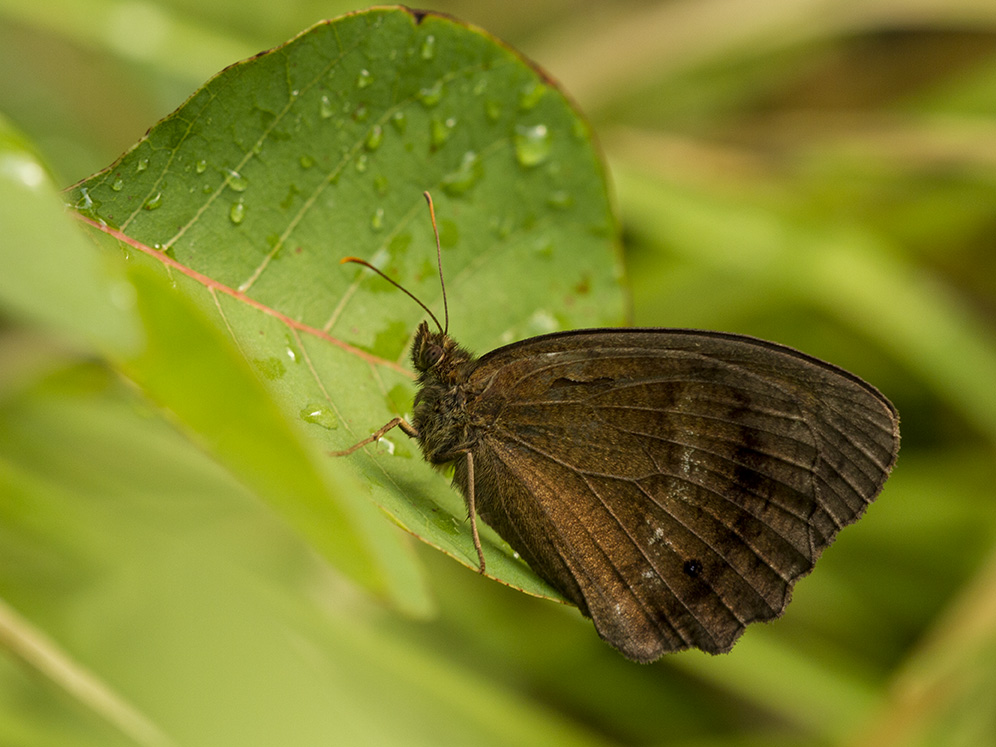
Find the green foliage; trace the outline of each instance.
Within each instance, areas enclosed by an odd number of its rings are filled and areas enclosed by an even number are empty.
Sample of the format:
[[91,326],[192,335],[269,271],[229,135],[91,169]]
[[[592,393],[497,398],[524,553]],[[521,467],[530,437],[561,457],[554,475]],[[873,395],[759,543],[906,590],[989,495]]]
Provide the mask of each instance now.
[[[347,459],[328,458],[411,406],[407,343],[424,312],[385,282],[339,260],[348,254],[368,258],[442,314],[424,189],[436,199],[453,336],[476,352],[550,329],[621,323],[623,290],[601,162],[588,127],[549,78],[483,31],[444,18],[380,9],[321,24],[265,55],[216,71],[352,5],[245,1],[131,3],[1,0],[0,55],[0,108],[0,300],[8,319],[0,331],[0,606],[0,743],[26,745],[188,744],[831,744],[988,745],[996,738],[990,705],[996,646],[996,506],[992,499],[996,438],[996,278],[991,239],[996,191],[991,159],[996,43],[971,0],[921,3],[916,28],[896,3],[783,8],[721,2],[577,4],[443,4],[529,51],[589,113],[612,171],[636,324],[726,329],[776,339],[854,370],[883,390],[901,410],[904,442],[897,470],[876,505],[828,551],[778,623],[751,629],[728,657],[683,653],[646,668],[621,660],[572,609],[518,592],[547,590],[488,532],[488,570],[511,589],[462,568],[475,562],[460,499],[400,433]],[[459,563],[400,532],[387,516]],[[52,184],[82,180],[61,199]]]
[[[297,415],[312,439],[329,449],[346,448],[405,410],[414,394],[406,356],[421,311],[408,298],[368,272],[338,266],[344,255],[366,256],[427,301],[440,297],[431,230],[422,190],[436,192],[454,334],[483,350],[542,331],[619,322],[621,309],[606,192],[586,128],[560,94],[518,57],[480,33],[443,18],[381,9],[318,25],[282,47],[226,69],[154,128],[117,163],[73,188],[70,201],[134,250],[133,264],[163,266],[175,283],[226,330],[286,411]],[[289,516],[312,504],[298,523],[343,564],[357,553],[334,528],[344,520],[317,520],[323,497],[307,498],[308,469],[279,448],[290,436],[248,415],[261,393],[200,385],[218,366],[209,356],[225,343],[212,339],[196,350],[177,324],[180,310],[142,302],[157,293],[144,280],[138,294],[152,349],[125,369],[220,450],[231,444],[247,481],[271,480],[265,492]],[[398,431],[357,460],[375,501],[403,527],[475,567],[476,554],[462,525],[467,512],[442,480],[421,462],[417,447]],[[537,593],[552,593],[493,533],[487,532],[489,573]],[[267,477],[248,473],[270,461]]]

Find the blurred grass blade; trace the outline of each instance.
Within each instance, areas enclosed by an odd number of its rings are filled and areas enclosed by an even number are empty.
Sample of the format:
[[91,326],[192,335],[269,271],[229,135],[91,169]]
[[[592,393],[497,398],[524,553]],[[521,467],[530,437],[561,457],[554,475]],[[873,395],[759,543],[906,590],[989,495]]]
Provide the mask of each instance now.
[[140,339],[139,329],[131,313],[132,290],[125,279],[118,262],[106,262],[96,254],[75,228],[43,165],[23,138],[0,116],[0,222],[3,232],[0,249],[0,303],[21,318],[43,326],[66,341],[103,350],[134,350]]
[[76,662],[53,641],[22,617],[2,599],[0,599],[0,645],[42,675],[143,747],[170,747],[175,744],[147,717],[128,703],[109,686]]
[[[992,701],[996,659],[996,553],[990,557],[974,580],[966,586],[893,678],[885,703],[855,739],[848,743],[857,747],[887,747],[918,744],[988,744],[996,737],[996,724],[993,720]],[[981,707],[966,709],[962,706],[975,703]],[[969,733],[975,736],[968,741],[964,740]]]
[[[992,442],[996,442],[996,349],[993,331],[953,298],[950,292],[909,266],[881,237],[859,228],[799,222],[768,206],[751,204],[749,199],[733,200],[700,192],[693,187],[655,178],[625,163],[618,163],[615,171],[626,222],[657,237],[676,255],[769,288],[782,296],[816,308],[874,340],[944,396]],[[657,279],[643,276],[635,281],[652,288]]]

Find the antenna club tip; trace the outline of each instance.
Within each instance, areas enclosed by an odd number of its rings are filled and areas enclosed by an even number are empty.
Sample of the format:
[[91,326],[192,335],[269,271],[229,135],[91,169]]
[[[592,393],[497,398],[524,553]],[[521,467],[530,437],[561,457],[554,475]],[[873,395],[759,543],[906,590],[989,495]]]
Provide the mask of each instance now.
[[354,256],[347,256],[340,259],[340,264],[353,263],[363,263],[363,260]]

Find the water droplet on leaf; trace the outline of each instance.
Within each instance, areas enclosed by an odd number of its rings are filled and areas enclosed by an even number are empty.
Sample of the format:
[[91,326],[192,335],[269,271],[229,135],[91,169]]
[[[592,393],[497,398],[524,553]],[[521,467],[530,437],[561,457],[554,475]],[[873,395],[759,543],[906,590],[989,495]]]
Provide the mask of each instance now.
[[546,87],[542,83],[538,81],[532,84],[528,84],[521,89],[519,100],[519,106],[522,111],[527,111],[532,110],[536,106],[546,93]]
[[358,75],[356,83],[358,89],[365,89],[373,83],[373,76],[368,70],[362,69]]
[[433,119],[431,126],[430,142],[432,150],[436,150],[442,146],[449,138],[456,124],[456,119],[451,117],[445,120]]
[[153,210],[157,209],[161,206],[162,202],[162,193],[158,192],[147,200],[146,201],[143,206],[147,210]]
[[420,55],[423,60],[430,60],[434,58],[435,52],[436,38],[432,35],[428,35],[422,43],[420,51]]
[[472,151],[468,151],[464,155],[458,168],[443,177],[441,181],[441,186],[446,193],[452,196],[464,194],[480,180],[484,172],[481,160],[478,154]]
[[416,95],[419,101],[426,107],[433,107],[437,105],[442,98],[444,89],[443,82],[440,78],[436,83],[429,87],[421,89]]
[[364,145],[370,151],[374,151],[379,147],[383,140],[383,130],[380,124],[373,126],[367,136]]
[[517,160],[523,167],[534,167],[544,162],[549,156],[551,148],[551,138],[547,127],[541,124],[530,127],[517,125],[514,138],[514,146]]
[[231,204],[229,215],[230,219],[233,224],[238,225],[243,222],[245,215],[245,205],[241,199]]
[[248,180],[236,171],[232,170],[228,170],[227,184],[234,192],[245,192],[249,185]]
[[320,102],[320,115],[322,119],[328,119],[334,116],[334,107],[331,101],[327,95],[322,95]]
[[326,405],[310,403],[300,410],[300,418],[306,422],[317,425],[329,430],[333,430],[338,428],[339,422],[338,418],[334,412]]

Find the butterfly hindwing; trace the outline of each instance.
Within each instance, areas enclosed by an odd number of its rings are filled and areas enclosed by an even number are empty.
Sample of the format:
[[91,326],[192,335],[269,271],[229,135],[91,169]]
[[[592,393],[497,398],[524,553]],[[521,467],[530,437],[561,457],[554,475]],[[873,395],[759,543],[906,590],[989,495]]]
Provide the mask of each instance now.
[[[477,511],[548,581],[592,618],[601,636],[635,660],[650,661],[667,652],[695,646],[714,653],[729,650],[748,622],[778,617],[787,602],[793,583],[810,569],[840,528],[856,520],[881,488],[899,448],[896,412],[876,390],[844,371],[784,347],[746,337],[682,330],[588,330],[534,338],[493,351],[475,362],[466,380],[467,414],[484,425],[473,446]],[[455,481],[466,486],[466,471],[459,460]]]

